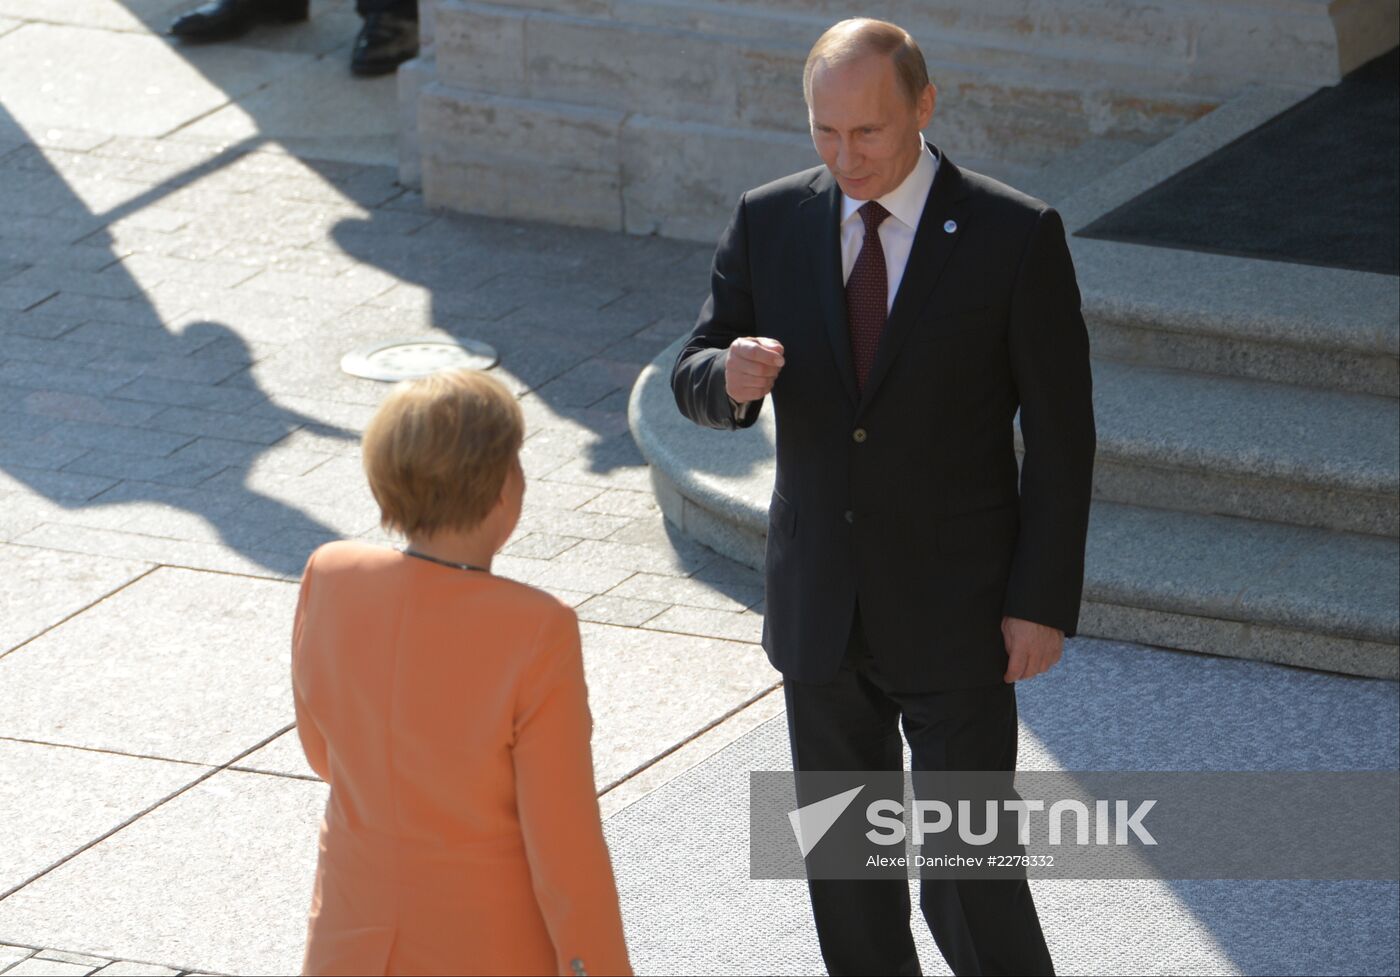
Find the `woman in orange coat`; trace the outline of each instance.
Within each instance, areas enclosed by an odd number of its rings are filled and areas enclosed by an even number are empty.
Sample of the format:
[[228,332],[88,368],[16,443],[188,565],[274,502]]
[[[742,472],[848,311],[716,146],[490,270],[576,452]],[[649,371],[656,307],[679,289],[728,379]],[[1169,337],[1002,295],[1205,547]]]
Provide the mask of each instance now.
[[356,542],[329,543],[315,551],[305,569],[293,635],[293,684],[299,735],[311,767],[329,784],[303,969],[304,974],[630,974],[615,884],[601,828],[589,743],[591,731],[576,616],[568,606],[542,591],[490,574],[491,560],[517,524],[525,483],[518,457],[524,427],[518,403],[500,383],[481,373],[440,374],[396,389],[375,415],[364,437],[364,465],[385,526],[408,537],[403,551]]

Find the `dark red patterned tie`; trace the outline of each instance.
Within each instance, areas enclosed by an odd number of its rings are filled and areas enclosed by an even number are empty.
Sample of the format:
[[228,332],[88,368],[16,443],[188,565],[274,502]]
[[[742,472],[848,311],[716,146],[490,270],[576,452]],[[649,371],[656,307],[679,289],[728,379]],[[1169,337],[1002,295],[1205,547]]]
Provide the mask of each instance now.
[[846,300],[852,350],[858,386],[862,391],[873,366],[881,335],[886,322],[888,309],[888,286],[886,260],[878,231],[879,226],[890,213],[875,200],[861,206],[858,212],[864,223],[864,237],[862,246],[846,283]]

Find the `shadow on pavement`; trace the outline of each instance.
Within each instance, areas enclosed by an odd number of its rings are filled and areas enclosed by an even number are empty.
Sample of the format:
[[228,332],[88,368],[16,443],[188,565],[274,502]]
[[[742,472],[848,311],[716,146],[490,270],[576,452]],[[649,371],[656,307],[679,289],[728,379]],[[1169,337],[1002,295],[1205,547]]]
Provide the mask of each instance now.
[[[7,203],[42,202],[43,217],[8,222],[0,256],[0,286],[7,286],[7,302],[0,314],[0,467],[14,483],[76,515],[62,524],[197,542],[203,534],[172,508],[206,522],[219,542],[278,575],[298,572],[305,555],[285,552],[278,540],[331,538],[336,534],[321,521],[247,484],[262,454],[298,430],[348,442],[358,435],[277,405],[255,385],[240,385],[255,359],[246,340],[227,323],[197,320],[171,329],[122,265],[105,225],[141,209],[149,199],[189,183],[218,165],[218,159],[105,213],[92,213],[33,145],[22,145],[0,157]],[[0,108],[0,132],[14,137],[17,127]],[[61,531],[46,535],[44,545],[64,548]]]

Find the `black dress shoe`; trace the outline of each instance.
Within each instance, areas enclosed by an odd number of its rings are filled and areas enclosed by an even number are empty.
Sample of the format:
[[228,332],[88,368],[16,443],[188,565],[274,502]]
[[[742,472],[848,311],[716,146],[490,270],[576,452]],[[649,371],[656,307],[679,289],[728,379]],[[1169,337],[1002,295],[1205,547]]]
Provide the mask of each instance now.
[[243,33],[257,23],[289,23],[307,20],[309,13],[309,0],[208,0],[210,1],[181,16],[170,26],[170,33],[186,41],[210,41],[230,39]]
[[393,72],[400,64],[416,56],[419,49],[419,26],[417,20],[390,14],[373,14],[367,16],[353,46],[351,65],[352,73],[363,76],[381,75]]

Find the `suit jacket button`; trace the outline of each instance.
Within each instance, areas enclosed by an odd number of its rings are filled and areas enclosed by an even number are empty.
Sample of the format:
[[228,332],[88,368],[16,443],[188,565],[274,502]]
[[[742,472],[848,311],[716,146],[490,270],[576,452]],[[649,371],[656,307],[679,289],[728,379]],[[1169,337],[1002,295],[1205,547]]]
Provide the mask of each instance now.
[[854,512],[851,510],[845,510],[844,515],[845,521],[849,524],[854,523]]
[[867,438],[867,433],[865,429],[861,428],[856,428],[853,433],[853,440],[857,443],[864,443]]

